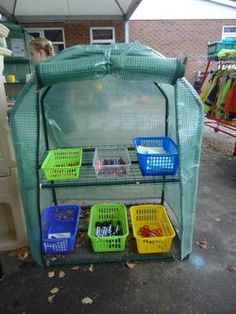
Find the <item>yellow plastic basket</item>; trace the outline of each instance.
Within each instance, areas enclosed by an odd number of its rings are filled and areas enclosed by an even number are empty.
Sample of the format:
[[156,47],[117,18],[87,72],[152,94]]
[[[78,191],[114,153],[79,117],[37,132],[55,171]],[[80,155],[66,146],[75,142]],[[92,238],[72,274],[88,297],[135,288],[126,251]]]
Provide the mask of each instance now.
[[82,148],[71,148],[69,149],[62,149],[50,150],[47,155],[43,163],[41,168],[47,180],[63,180],[74,179],[79,178],[80,169],[82,160]]
[[[142,205],[132,206],[130,209],[131,220],[133,232],[134,236],[136,240],[138,252],[142,254],[149,253],[164,253],[169,252],[172,242],[172,241],[175,236],[175,232],[169,219],[165,208],[161,205],[151,205]],[[148,225],[150,229],[162,228],[163,236],[157,237],[143,237],[138,234],[139,229],[147,225]]]

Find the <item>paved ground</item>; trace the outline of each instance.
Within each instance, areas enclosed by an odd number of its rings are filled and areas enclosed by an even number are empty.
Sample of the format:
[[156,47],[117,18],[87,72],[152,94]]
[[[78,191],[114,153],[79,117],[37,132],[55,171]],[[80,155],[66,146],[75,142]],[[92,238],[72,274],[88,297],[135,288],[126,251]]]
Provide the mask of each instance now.
[[[190,259],[183,262],[140,263],[131,269],[123,265],[105,265],[95,266],[92,272],[88,265],[74,270],[69,267],[54,269],[56,274],[53,278],[48,278],[46,271],[35,266],[27,259],[23,262],[7,254],[2,254],[1,258],[5,272],[5,280],[0,283],[0,314],[12,313],[16,314],[43,313],[93,313],[100,314],[133,313],[138,314],[148,313],[159,314],[174,313],[187,314],[196,313],[232,314],[236,313],[236,234],[235,230],[236,222],[236,158],[230,155],[233,145],[233,140],[207,129],[204,137],[200,172],[199,191],[197,203],[193,249]],[[50,304],[48,301],[49,291],[55,287],[61,288]],[[81,300],[87,296],[93,300],[92,304],[82,304]],[[201,248],[197,245],[197,241],[206,241],[207,248]],[[66,273],[64,278],[58,278],[59,269]]]

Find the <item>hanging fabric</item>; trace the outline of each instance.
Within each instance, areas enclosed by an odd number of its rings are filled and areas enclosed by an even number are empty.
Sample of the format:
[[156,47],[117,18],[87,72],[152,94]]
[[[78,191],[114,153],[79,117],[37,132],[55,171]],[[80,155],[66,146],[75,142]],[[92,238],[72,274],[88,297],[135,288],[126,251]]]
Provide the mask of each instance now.
[[235,85],[236,77],[236,69],[231,69],[225,68],[227,69],[221,69],[216,72],[210,73],[207,77],[201,89],[200,97],[202,101],[208,108],[208,115],[216,117],[222,119],[227,117],[229,113],[236,113],[236,102],[235,98],[236,92],[236,83]]

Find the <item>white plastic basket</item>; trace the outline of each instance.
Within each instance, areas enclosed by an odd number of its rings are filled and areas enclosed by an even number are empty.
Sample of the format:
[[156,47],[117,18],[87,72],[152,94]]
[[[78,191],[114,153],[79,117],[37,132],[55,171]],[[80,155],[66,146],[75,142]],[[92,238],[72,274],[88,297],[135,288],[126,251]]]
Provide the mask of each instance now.
[[122,178],[127,176],[129,172],[131,164],[129,157],[128,149],[124,147],[113,148],[107,147],[103,147],[99,148],[96,148],[95,151],[93,161],[93,166],[97,177],[100,178],[108,179],[113,178]]

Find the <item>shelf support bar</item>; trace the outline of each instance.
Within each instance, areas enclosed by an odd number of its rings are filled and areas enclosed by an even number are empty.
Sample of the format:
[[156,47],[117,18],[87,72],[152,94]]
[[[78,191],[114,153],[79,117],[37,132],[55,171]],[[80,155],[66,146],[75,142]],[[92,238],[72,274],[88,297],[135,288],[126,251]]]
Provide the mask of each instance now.
[[[164,98],[165,100],[165,136],[168,136],[168,125],[169,109],[169,103],[168,98],[164,91],[161,88],[155,81],[154,84],[158,89]],[[165,179],[162,187],[161,203],[163,206],[165,197],[164,195],[165,183]]]
[[[41,97],[41,104],[42,120],[44,132],[45,141],[46,149],[48,150],[50,149],[49,144],[47,128],[46,118],[45,113],[45,106],[44,108],[45,102],[45,98],[48,93],[52,87],[53,86],[48,86],[44,91]],[[58,204],[57,199],[55,187],[52,186],[52,194],[54,206]],[[54,183],[53,181],[50,183]]]

